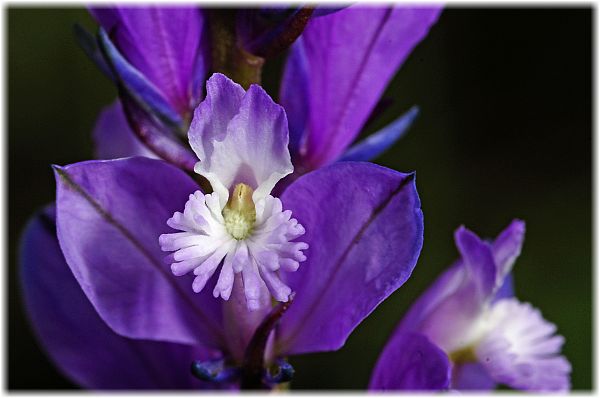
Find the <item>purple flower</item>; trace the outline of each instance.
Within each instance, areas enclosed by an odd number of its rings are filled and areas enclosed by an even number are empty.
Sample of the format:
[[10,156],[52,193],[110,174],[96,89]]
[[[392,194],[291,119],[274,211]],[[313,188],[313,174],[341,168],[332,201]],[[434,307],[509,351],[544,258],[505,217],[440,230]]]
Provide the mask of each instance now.
[[[267,365],[281,363],[279,359],[292,354],[340,349],[351,332],[377,305],[409,278],[421,250],[423,221],[413,174],[404,174],[369,163],[339,162],[309,173],[290,183],[281,195],[270,196],[276,181],[294,170],[290,162],[286,114],[258,85],[246,91],[218,73],[207,83],[207,96],[197,109],[189,133],[190,144],[200,159],[195,169],[209,180],[215,192],[206,195],[189,175],[164,161],[140,157],[78,163],[55,168],[57,181],[56,226],[59,248],[52,227],[52,214],[37,219],[26,230],[23,257],[23,288],[34,328],[61,369],[87,388],[124,388],[135,387],[190,388],[189,366],[192,359],[204,361],[199,370],[215,380],[228,381],[245,361],[250,340],[271,309],[270,297],[286,302],[292,290],[295,299],[265,343],[264,359]],[[126,378],[139,375],[161,375],[128,385]],[[97,361],[98,344],[110,340]],[[114,356],[116,363],[109,361],[112,346],[121,351]],[[193,270],[198,280],[189,275],[175,276]],[[165,265],[163,248],[171,253]],[[77,322],[81,313],[91,320]]]
[[[371,382],[371,389],[465,389],[488,390],[500,383],[516,389],[535,391],[567,391],[570,387],[570,363],[560,353],[565,338],[555,334],[556,326],[543,318],[540,312],[529,304],[520,302],[513,296],[510,272],[521,251],[525,230],[525,223],[516,219],[492,242],[485,242],[463,226],[455,232],[455,239],[461,258],[435,281],[432,285],[413,305],[400,323],[381,355],[374,371]],[[416,357],[422,358],[411,371],[428,377],[407,382],[400,370],[408,366],[406,362]],[[409,353],[398,354],[407,342],[419,338],[422,348],[409,347]],[[439,380],[436,384],[423,384],[424,380]],[[445,377],[451,370],[452,378]],[[450,361],[440,354],[445,353]]]
[[[53,206],[30,223],[24,236],[22,275],[25,298],[34,328],[47,351],[62,371],[86,388],[205,388],[189,377],[189,364],[192,359],[211,361],[211,372],[224,367],[220,357],[239,365],[250,335],[268,311],[264,306],[249,314],[246,293],[239,282],[225,283],[230,273],[217,269],[200,294],[193,294],[191,276],[173,277],[164,263],[157,237],[177,233],[165,223],[178,211],[185,218],[186,202],[200,187],[183,172],[158,160],[132,158],[107,161],[90,161],[59,168],[57,218]],[[272,222],[293,213],[285,223],[296,236],[304,226],[305,234],[289,243],[311,246],[283,260],[279,285],[258,269],[256,281],[263,301],[272,294],[285,301],[288,287],[296,293],[294,303],[280,321],[275,339],[269,340],[267,360],[276,362],[279,355],[339,349],[355,326],[409,277],[421,247],[422,217],[413,177],[366,163],[335,164],[293,180],[312,169],[306,165],[293,177],[280,182],[272,193],[283,205]],[[198,159],[181,141],[181,131],[186,132],[194,108],[203,98],[203,84],[209,62],[204,11],[194,8],[118,7],[91,10],[106,32],[98,38],[103,47],[91,55],[127,95],[103,111],[94,130],[97,157],[105,159],[139,156],[168,159],[179,168],[192,170]],[[386,79],[381,80],[381,47],[369,49],[349,35],[348,19],[362,10],[334,14],[316,11],[330,22],[340,19],[339,31],[332,30],[335,40],[314,41],[313,47],[356,49],[355,54],[331,63],[329,71],[363,64],[361,81],[378,74],[378,84],[368,85],[350,94],[358,101],[364,96],[364,112],[370,113],[386,84],[408,53],[394,62],[385,61]],[[390,13],[366,13],[360,24],[388,27],[369,34],[373,43],[389,41],[390,36],[416,45],[439,14],[439,7],[401,14],[421,29],[405,30],[403,20],[390,24]],[[389,146],[406,129],[415,115],[414,111],[354,148],[357,157],[348,152],[345,160],[365,160]],[[305,69],[295,75],[287,68],[285,79],[288,89],[295,83],[304,102]],[[288,102],[285,110],[293,121],[306,116],[306,109],[298,109]],[[277,108],[258,88],[251,89],[257,102]],[[232,188],[220,173],[212,173],[216,189]],[[201,158],[211,151],[200,141],[193,147]],[[311,78],[323,81],[319,68],[310,69]],[[298,172],[297,155],[292,141],[292,163]],[[274,131],[281,140],[288,138],[279,125]],[[245,181],[256,194],[259,181]],[[234,117],[227,117],[222,126],[227,129]],[[213,292],[225,299],[231,287],[229,300],[214,299]],[[309,98],[313,115],[317,102]],[[108,345],[116,350],[94,350]],[[314,130],[311,135],[332,133]],[[172,254],[169,263],[179,263]],[[57,221],[59,237],[53,232]],[[318,89],[310,95],[324,95]],[[243,224],[236,227],[243,236]],[[322,118],[331,117],[322,109]],[[393,214],[393,222],[383,222]],[[228,84],[234,93],[240,89]],[[212,170],[205,170],[210,180]]]
[[[283,186],[300,175],[337,160],[369,161],[383,152],[406,132],[419,112],[416,106],[379,131],[351,146],[369,119],[386,87],[412,50],[426,35],[439,16],[442,7],[368,7],[353,6],[334,12],[319,7],[313,14],[319,17],[310,19],[303,33],[290,50],[281,84],[280,100],[289,119],[291,156],[295,169],[294,175],[287,178]],[[121,99],[136,135],[160,157],[191,171],[196,158],[181,142],[180,132],[186,132],[192,111],[203,98],[202,84],[210,57],[205,11],[194,8],[117,7],[92,9],[92,13],[113,40],[101,35],[104,51],[125,89],[121,89]],[[242,39],[260,48],[303,9],[295,9],[284,13],[273,10],[240,10],[238,17],[242,32],[267,29],[257,38],[253,34]],[[266,29],[256,18],[271,20]],[[146,39],[155,36],[156,25],[161,28],[157,40]]]
[[204,13],[195,6],[159,7],[154,6],[142,7],[115,6],[91,8],[90,12],[108,34],[126,60],[172,109],[172,111],[184,117],[189,117],[191,112],[201,99],[201,94],[209,63],[206,23]]
[[95,157],[98,159],[113,159],[132,156],[142,156],[152,158],[159,158],[148,147],[144,145],[132,131],[127,123],[126,117],[122,110],[121,104],[118,100],[106,107],[100,112],[93,131],[92,136],[95,146]]
[[370,7],[352,6],[335,13],[311,20],[303,33],[292,47],[285,67],[280,97],[290,121],[290,150],[298,173],[314,169],[342,158],[346,160],[371,160],[396,141],[406,130],[416,115],[414,111],[352,147],[348,148],[359,134],[370,116],[389,82],[415,46],[426,36],[430,28],[436,21],[441,11],[441,7]]

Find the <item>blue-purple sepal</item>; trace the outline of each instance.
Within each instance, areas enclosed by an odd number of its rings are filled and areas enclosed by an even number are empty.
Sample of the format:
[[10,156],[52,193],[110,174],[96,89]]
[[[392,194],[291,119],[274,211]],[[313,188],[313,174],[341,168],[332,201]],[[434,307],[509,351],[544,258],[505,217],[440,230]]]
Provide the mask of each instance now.
[[109,66],[106,62],[99,48],[95,37],[79,24],[75,24],[73,27],[73,32],[76,40],[80,47],[92,62],[99,68],[101,72],[111,80],[115,82],[115,78]]
[[182,118],[171,106],[165,98],[160,92],[142,73],[129,63],[112,42],[105,30],[101,28],[98,35],[98,47],[106,63],[109,67],[116,84],[120,87],[122,91],[121,95],[126,95],[132,98],[137,105],[150,115],[154,116],[168,127],[172,129],[184,130],[184,123]]
[[405,134],[409,129],[419,113],[419,106],[414,106],[397,119],[382,129],[372,134],[349,148],[341,157],[338,161],[370,161],[383,153]]
[[231,382],[239,378],[240,372],[239,367],[227,366],[226,367],[225,360],[221,358],[221,359],[210,361],[193,361],[191,365],[191,371],[194,376],[200,380],[208,382],[221,383],[226,383]]

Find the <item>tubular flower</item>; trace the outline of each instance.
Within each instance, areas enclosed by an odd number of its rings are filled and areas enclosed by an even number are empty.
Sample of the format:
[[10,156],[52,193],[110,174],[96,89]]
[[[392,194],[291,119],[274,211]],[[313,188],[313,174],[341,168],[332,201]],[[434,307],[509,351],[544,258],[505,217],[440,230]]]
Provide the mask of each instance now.
[[[130,356],[123,357],[123,366],[138,366],[143,373],[169,368],[164,377],[142,386],[132,383],[131,387],[191,388],[195,387],[222,388],[235,387],[244,371],[245,356],[262,321],[272,310],[271,297],[286,302],[294,292],[294,300],[274,329],[265,330],[264,367],[279,367],[279,377],[264,371],[264,383],[282,382],[292,373],[283,358],[300,353],[340,349],[353,329],[382,301],[406,281],[415,266],[422,244],[423,220],[413,174],[405,174],[364,162],[339,162],[304,175],[283,188],[277,198],[270,194],[277,181],[291,171],[285,112],[257,85],[247,91],[218,73],[209,79],[206,99],[198,106],[189,133],[190,144],[200,160],[195,168],[210,181],[213,193],[205,193],[187,173],[161,160],[139,157],[83,162],[55,168],[57,183],[56,213],[38,218],[25,233],[24,245],[44,247],[49,258],[23,257],[23,288],[34,328],[61,369],[82,385],[91,388],[129,388],[121,376],[110,382],[115,373],[109,350],[103,350],[102,361],[80,362],[97,342],[112,338],[115,346],[143,345],[144,354],[135,364]],[[62,313],[74,296],[81,297],[76,307],[96,322],[76,323],[76,313]],[[85,339],[73,339],[66,350],[64,340],[57,338],[64,320],[74,335],[83,334]],[[49,278],[47,270],[69,270],[52,272],[56,279],[47,289],[35,289]],[[195,384],[188,379],[191,360],[194,374],[209,383]],[[56,221],[56,237],[51,228]]]
[[[380,357],[371,380],[371,389],[443,389],[447,388],[484,390],[491,389],[498,383],[517,389],[535,391],[565,391],[569,389],[571,365],[560,353],[565,338],[556,334],[556,326],[543,318],[540,312],[529,304],[518,301],[513,295],[510,273],[513,265],[520,253],[525,231],[524,222],[515,220],[491,243],[483,241],[463,226],[456,231],[455,240],[462,258],[437,279],[434,283],[414,304],[400,323]],[[407,383],[397,371],[411,355],[396,356],[402,342],[408,339],[421,339],[425,348],[419,352],[432,360],[424,359],[418,371],[440,381],[434,386],[421,383]],[[438,366],[423,367],[436,361]]]

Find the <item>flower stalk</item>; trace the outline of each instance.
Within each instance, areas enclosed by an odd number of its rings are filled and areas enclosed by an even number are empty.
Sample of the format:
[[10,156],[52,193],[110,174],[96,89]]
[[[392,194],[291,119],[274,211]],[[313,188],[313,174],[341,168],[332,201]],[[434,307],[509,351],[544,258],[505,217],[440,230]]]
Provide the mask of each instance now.
[[242,378],[240,386],[242,390],[251,390],[270,389],[271,387],[264,382],[263,375],[265,368],[265,353],[270,335],[277,323],[293,302],[294,295],[291,295],[288,301],[280,303],[275,307],[271,311],[258,327],[255,332],[246,349],[243,363]]
[[222,73],[229,77],[247,90],[251,84],[260,84],[261,78],[262,68],[264,64],[264,58],[251,54],[240,47],[237,39],[236,30],[235,15],[236,11],[231,9],[211,9],[206,11],[209,16],[207,19],[209,27],[211,48],[212,71]]

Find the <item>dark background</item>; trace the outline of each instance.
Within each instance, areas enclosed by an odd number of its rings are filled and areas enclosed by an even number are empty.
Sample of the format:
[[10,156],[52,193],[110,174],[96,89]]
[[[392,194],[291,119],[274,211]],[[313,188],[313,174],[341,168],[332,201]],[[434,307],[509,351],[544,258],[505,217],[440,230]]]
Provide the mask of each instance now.
[[[421,107],[421,115],[410,132],[377,162],[402,171],[415,170],[425,218],[425,244],[413,276],[356,329],[343,349],[336,352],[293,357],[296,374],[292,389],[365,389],[373,365],[388,336],[413,299],[457,256],[452,233],[461,223],[486,237],[493,237],[515,217],[527,220],[527,234],[524,249],[514,271],[518,298],[538,306],[566,338],[564,352],[573,365],[572,383],[575,389],[592,389],[592,13],[592,9],[481,9],[449,8],[401,69],[385,94],[395,102],[366,132],[373,132],[416,103]],[[9,257],[8,300],[8,389],[68,389],[76,387],[56,371],[31,335],[19,295],[16,251],[20,234],[30,214],[54,198],[54,182],[49,164],[66,164],[92,158],[91,130],[99,109],[112,101],[116,94],[110,83],[99,73],[76,46],[70,29],[76,21],[91,29],[95,26],[83,9],[33,8],[10,9],[8,13],[8,38]],[[275,95],[282,59],[265,68],[265,87]]]

